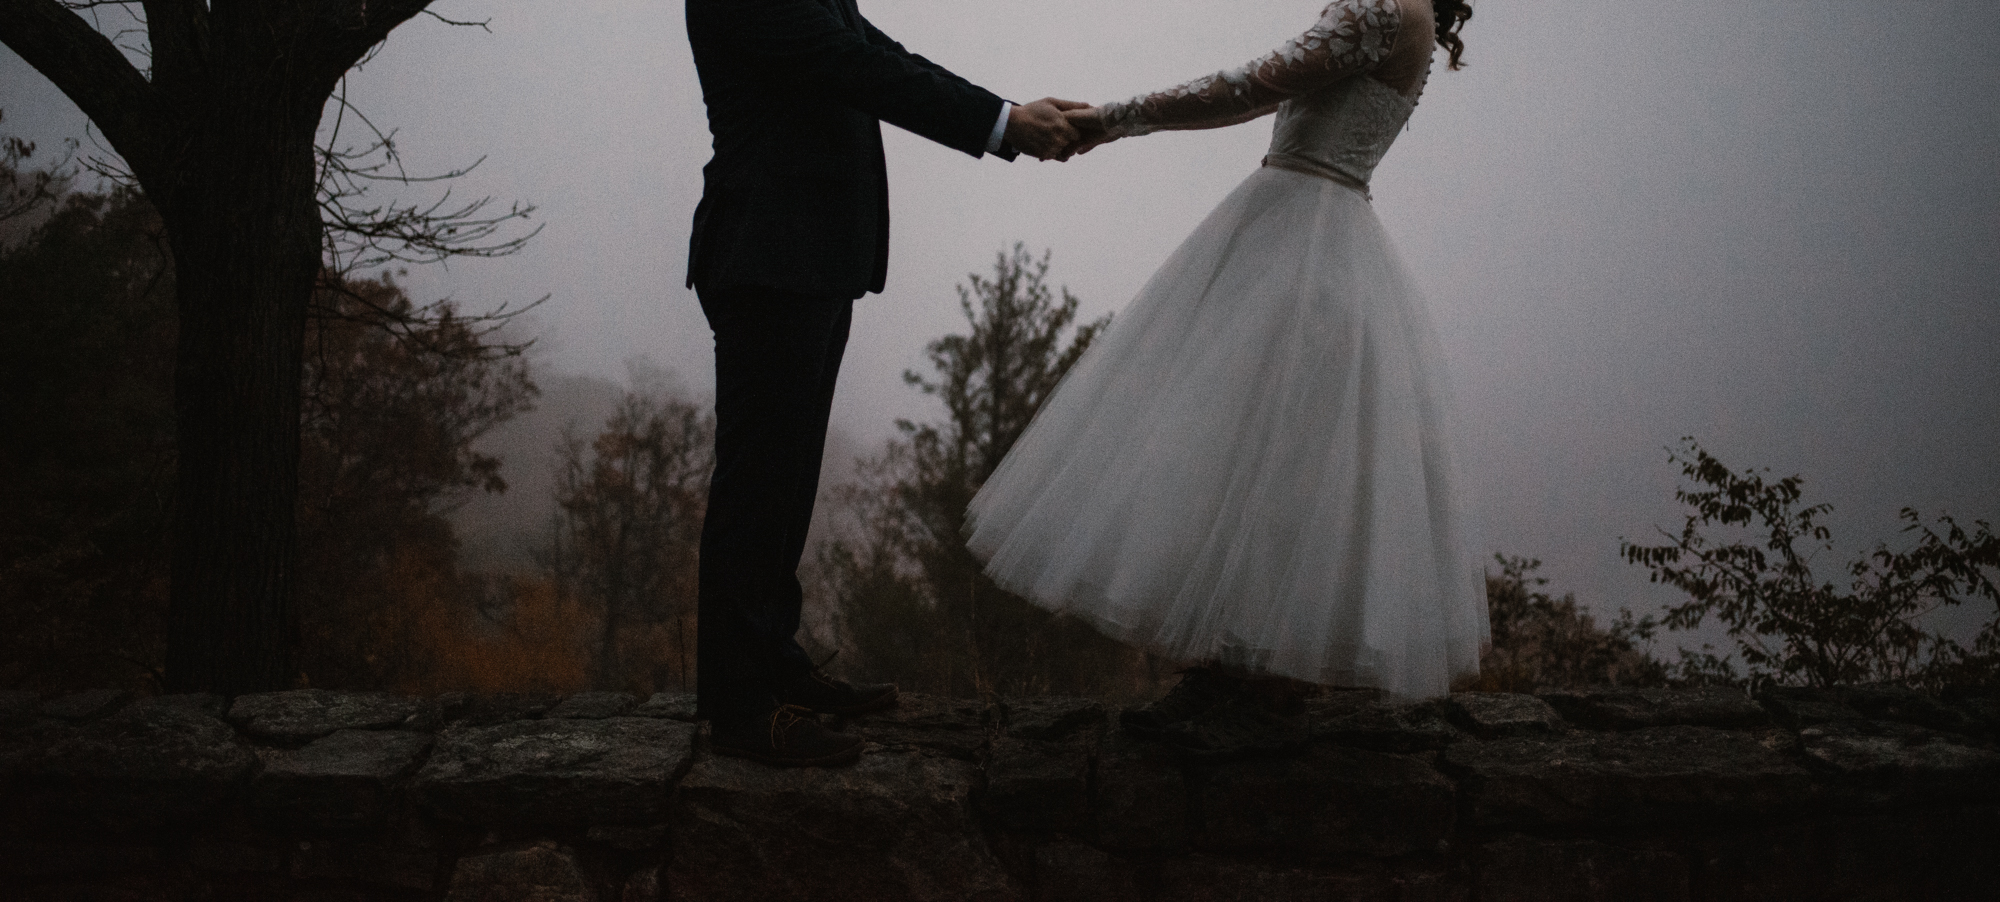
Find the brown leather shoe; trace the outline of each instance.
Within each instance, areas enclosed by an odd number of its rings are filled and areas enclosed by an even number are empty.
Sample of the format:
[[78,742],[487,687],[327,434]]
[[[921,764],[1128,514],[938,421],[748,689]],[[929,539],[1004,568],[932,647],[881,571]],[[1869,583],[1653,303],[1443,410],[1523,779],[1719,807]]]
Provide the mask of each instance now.
[[898,687],[894,684],[852,684],[826,674],[823,662],[778,693],[778,701],[818,713],[840,715],[855,715],[894,707],[899,699]]
[[781,704],[767,712],[717,717],[711,721],[710,746],[717,754],[747,758],[774,766],[847,766],[859,761],[863,745],[863,739],[825,729],[806,708]]

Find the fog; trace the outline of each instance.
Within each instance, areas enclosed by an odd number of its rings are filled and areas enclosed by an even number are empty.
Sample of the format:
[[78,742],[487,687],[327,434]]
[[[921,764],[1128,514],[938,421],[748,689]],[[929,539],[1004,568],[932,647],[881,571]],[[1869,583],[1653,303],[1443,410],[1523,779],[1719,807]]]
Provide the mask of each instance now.
[[[1645,540],[1677,519],[1666,449],[1691,435],[1730,464],[1806,475],[1808,500],[1832,501],[1840,557],[1895,534],[1898,507],[2000,520],[2000,63],[1990,2],[1600,3],[1485,1],[1465,30],[1468,69],[1435,73],[1416,116],[1374,181],[1375,206],[1428,294],[1439,322],[1464,426],[1464,460],[1488,550],[1541,558],[1556,587],[1601,607],[1648,606],[1667,598],[1616,557],[1619,536]],[[413,172],[486,161],[457,190],[535,203],[545,230],[521,255],[411,273],[417,296],[454,296],[473,309],[551,295],[532,323],[543,370],[617,379],[636,356],[675,370],[695,394],[710,388],[708,334],[683,279],[688,221],[699,192],[708,134],[677,4],[618,1],[587,5],[438,3],[453,18],[490,18],[490,32],[421,20],[404,27],[350,84],[352,100],[397,137]],[[1257,164],[1270,130],[1268,119],[1222,131],[1162,134],[1115,144],[1067,164],[977,160],[887,128],[894,236],[888,289],[860,302],[834,419],[846,454],[891,436],[894,419],[938,416],[898,375],[921,362],[924,343],[961,327],[954,286],[1014,241],[1053,251],[1051,277],[1081,296],[1086,318],[1118,310],[1202,216]],[[1240,63],[1305,28],[1317,1],[1023,0],[1007,4],[861,0],[866,15],[909,47],[1010,98],[1116,99]],[[52,145],[85,132],[82,115],[13,54],[0,51],[0,128]]]

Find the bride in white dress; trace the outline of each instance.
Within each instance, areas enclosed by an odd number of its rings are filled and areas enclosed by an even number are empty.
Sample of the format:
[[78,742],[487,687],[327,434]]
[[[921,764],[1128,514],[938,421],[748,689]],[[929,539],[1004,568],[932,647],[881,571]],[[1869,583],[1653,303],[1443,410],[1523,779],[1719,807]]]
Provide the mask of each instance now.
[[1402,700],[1442,695],[1455,677],[1474,673],[1488,631],[1482,574],[1471,552],[1451,457],[1441,351],[1424,304],[1369,204],[1368,178],[1415,108],[1429,71],[1434,37],[1458,61],[1457,27],[1471,12],[1458,0],[1334,0],[1306,33],[1243,67],[1082,113],[1073,121],[1098,143],[1166,130],[1222,127],[1277,113],[1269,156],[1186,239],[1068,374],[969,507],[968,544],[998,584],[1042,606],[1082,618],[1112,637],[1213,673],[1282,677],[1323,685],[1372,686]]

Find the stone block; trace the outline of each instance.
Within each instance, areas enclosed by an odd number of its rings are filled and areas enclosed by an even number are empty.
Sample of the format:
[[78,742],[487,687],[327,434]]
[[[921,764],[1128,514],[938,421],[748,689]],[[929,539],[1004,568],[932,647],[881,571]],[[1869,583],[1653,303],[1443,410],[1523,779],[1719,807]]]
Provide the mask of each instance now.
[[1757,700],[1772,716],[1776,722],[1795,730],[1815,724],[1862,719],[1862,715],[1845,703],[1837,690],[1826,690],[1801,687],[1774,687],[1765,688],[1757,694]]
[[0,691],[0,727],[6,727],[13,724],[29,721],[36,717],[41,705],[41,698],[38,692],[19,690]]
[[1562,719],[1547,703],[1532,695],[1513,693],[1468,692],[1452,694],[1445,702],[1447,714],[1455,724],[1481,738],[1544,735],[1552,734],[1562,728]]
[[235,732],[225,723],[192,710],[158,706],[132,708],[68,729],[39,731],[41,748],[19,756],[10,779],[26,810],[62,823],[84,823],[116,829],[156,827],[196,820],[234,800],[256,764],[255,756],[237,744]]
[[130,701],[132,693],[123,689],[101,689],[73,693],[46,701],[41,704],[39,712],[42,716],[69,721],[85,721],[114,711]]
[[1446,720],[1440,704],[1429,702],[1399,705],[1376,702],[1349,703],[1354,699],[1340,698],[1341,704],[1310,704],[1306,714],[1307,728],[1315,738],[1341,745],[1392,753],[1406,753],[1441,749],[1462,738],[1462,734]]
[[1689,689],[1648,689],[1624,687],[1596,687],[1580,689],[1542,690],[1536,694],[1571,723],[1598,730],[1627,730],[1680,725],[1733,729],[1753,728],[1769,724],[1770,718],[1764,708],[1738,690],[1725,687],[1708,687]]
[[1585,839],[1549,840],[1512,836],[1480,847],[1475,857],[1480,902],[1674,902],[1686,902],[1691,898],[1689,869],[1685,860],[1670,852],[1647,849],[1631,849]]
[[1444,753],[1447,770],[1463,777],[1471,823],[1480,826],[1516,826],[1595,823],[1620,825],[1703,822],[1719,818],[1780,815],[1810,800],[1815,792],[1809,775],[1752,735],[1702,727],[1672,726],[1617,733],[1572,733],[1545,739],[1520,738],[1459,743]]
[[1355,855],[1382,857],[1436,852],[1450,834],[1454,819],[1454,785],[1421,757],[1321,745],[1298,757],[1231,762],[1210,768],[1196,790],[1197,842],[1206,849],[1234,851],[1282,850],[1289,861]]
[[563,696],[553,693],[518,693],[472,694],[455,692],[439,695],[437,702],[442,719],[449,723],[471,726],[484,726],[540,718],[560,704]]
[[571,694],[543,716],[553,719],[599,719],[624,715],[639,705],[639,700],[633,694],[622,692],[591,691]]
[[1717,902],[1769,902],[1773,900],[1907,900],[1911,902],[1990,900],[2000,882],[2000,856],[1992,853],[2000,839],[2000,808],[1989,806],[1923,808],[1855,814],[1820,813],[1812,817],[1696,831],[1682,839],[1699,896]]
[[1003,729],[1010,736],[1029,741],[1061,741],[1085,732],[1103,732],[1108,725],[1107,710],[1102,702],[1095,699],[1072,697],[1039,697],[1002,700],[998,707]]
[[1033,857],[1034,899],[1038,902],[1139,902],[1147,897],[1141,890],[1136,869],[1130,864],[1092,847],[1071,841],[1057,840],[1036,848]]
[[267,757],[264,768],[253,783],[253,806],[283,822],[337,829],[365,826],[378,820],[387,810],[396,783],[415,769],[419,756],[433,741],[430,735],[402,731],[342,730],[315,740],[298,750],[276,752]]
[[142,698],[135,701],[133,706],[156,706],[175,707],[190,710],[218,719],[223,719],[229,706],[228,700],[223,696],[212,693],[186,693]]
[[[56,882],[35,885],[31,891],[18,897],[28,902],[210,902],[216,896],[208,878],[186,869],[170,867],[63,879]],[[322,900],[301,896],[295,902],[320,902]]]
[[1089,785],[1093,744],[1089,737],[1058,741],[1033,741],[1004,736],[994,741],[985,767],[986,787],[979,807],[989,825],[1004,830],[1041,833],[1056,832],[1077,834],[1089,831],[1091,812]]
[[1842,801],[1869,804],[1907,804],[1914,801],[1944,799],[1972,802],[2000,799],[2000,752],[1976,746],[1961,737],[1912,725],[1869,721],[1818,724],[1800,731],[1801,745],[1806,758],[1828,771]]
[[1322,687],[1318,692],[1309,696],[1305,703],[1309,709],[1325,714],[1335,714],[1354,711],[1383,703],[1385,696],[1381,690],[1371,687]]
[[274,873],[283,866],[286,856],[282,841],[273,840],[262,844],[203,836],[196,838],[172,852],[175,859],[202,872],[231,874]]
[[301,743],[344,729],[385,729],[399,727],[421,715],[427,704],[424,700],[376,692],[339,692],[317,689],[303,689],[238,696],[228,711],[228,719],[251,736],[279,743]]
[[638,851],[657,848],[665,844],[666,826],[658,824],[649,826],[595,825],[589,828],[586,835],[589,841],[625,851]]
[[840,768],[772,768],[736,758],[715,757],[699,761],[681,782],[670,823],[669,859],[663,879],[673,899],[727,900],[1003,900],[1017,897],[972,815],[971,798],[979,777],[975,764],[911,750],[893,751],[871,746],[855,766]]
[[1450,872],[1384,867],[1343,868],[1322,870],[1284,866],[1262,861],[1245,861],[1202,856],[1191,856],[1165,861],[1159,871],[1157,895],[1147,896],[1160,902],[1263,902],[1267,900],[1336,900],[1340,902],[1470,902],[1471,890],[1463,878]]
[[1868,719],[1902,722],[1937,730],[1964,732],[1975,728],[1963,712],[1933,696],[1903,687],[1881,686],[1877,687],[1853,687],[1840,690],[1842,701]]
[[631,716],[664,718],[691,722],[695,721],[696,695],[690,692],[657,692],[631,712]]
[[365,842],[353,842],[316,838],[300,842],[291,857],[289,873],[294,879],[338,881],[416,890],[432,890],[436,886],[440,861],[433,851]]
[[151,868],[161,862],[162,855],[153,847],[108,843],[68,843],[26,842],[22,843],[0,843],[0,876],[30,878],[98,875]]
[[1115,733],[1105,739],[1098,752],[1093,793],[1094,819],[1098,844],[1108,849],[1136,851],[1173,851],[1186,848],[1190,842],[1188,782],[1181,766],[1162,746]]
[[[52,745],[73,734],[76,726],[64,721],[30,719],[13,723],[0,730],[0,779],[42,757]],[[0,820],[11,812],[0,806]]]
[[890,749],[914,749],[966,761],[978,761],[984,753],[989,733],[983,716],[984,706],[978,702],[915,694],[902,695],[897,706],[887,710],[835,721],[836,728]]
[[478,824],[524,823],[584,826],[595,824],[649,824],[661,821],[676,778],[691,761],[694,725],[652,718],[622,717],[599,720],[535,720],[457,729],[441,734],[430,758],[411,783],[415,795],[426,809],[446,820]]
[[1968,722],[1967,733],[1991,741],[2000,741],[2000,696],[1966,694],[1948,701],[1963,717]]
[[620,891],[619,902],[658,902],[663,898],[660,880],[660,869],[656,867],[643,867],[629,874]]
[[530,845],[487,850],[463,858],[457,863],[450,880],[447,902],[598,902],[599,897],[571,852],[549,841]]

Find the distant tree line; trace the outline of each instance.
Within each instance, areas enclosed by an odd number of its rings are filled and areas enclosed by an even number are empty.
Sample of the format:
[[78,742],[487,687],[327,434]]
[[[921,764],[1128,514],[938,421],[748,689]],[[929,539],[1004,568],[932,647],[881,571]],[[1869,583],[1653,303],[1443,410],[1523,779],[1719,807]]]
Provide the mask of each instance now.
[[[506,490],[501,461],[479,450],[479,438],[532,406],[538,391],[526,357],[489,320],[446,302],[420,305],[388,272],[321,279],[308,317],[302,380],[295,684],[404,691],[691,688],[696,561],[714,425],[707,407],[662,381],[636,378],[603,423],[579,424],[556,444],[552,512],[529,567],[502,573],[467,570],[449,514],[472,495]],[[157,214],[133,189],[69,190],[59,172],[26,168],[28,147],[14,142],[0,166],[0,376],[11,389],[0,396],[0,687],[165,686],[165,630],[176,490],[174,267]],[[1172,676],[1173,667],[995,587],[960,540],[965,507],[1071,365],[1108,324],[1078,321],[1078,298],[1048,283],[1049,259],[1013,246],[959,289],[966,330],[928,345],[928,371],[905,374],[909,385],[940,402],[937,420],[908,422],[825,499],[830,527],[807,564],[809,647],[849,671],[898,681],[907,690],[962,696],[1040,693],[1141,697]],[[1929,629],[1925,616],[1946,606],[1999,605],[2000,544],[1987,524],[1905,516],[1914,543],[1900,552],[1883,545],[1844,568],[1845,585],[1813,577],[1814,553],[1831,548],[1820,506],[1799,507],[1801,481],[1730,470],[1691,442],[1678,452],[1687,520],[1660,545],[1623,544],[1623,556],[1688,597],[1656,618],[1625,614],[1602,626],[1575,597],[1551,595],[1533,560],[1499,557],[1487,583],[1493,642],[1470,689],[1506,691],[1600,683],[1993,684],[2000,669],[2000,614],[1968,640]],[[1672,662],[1652,654],[1661,631],[1721,622],[1735,647],[1686,649]]]

